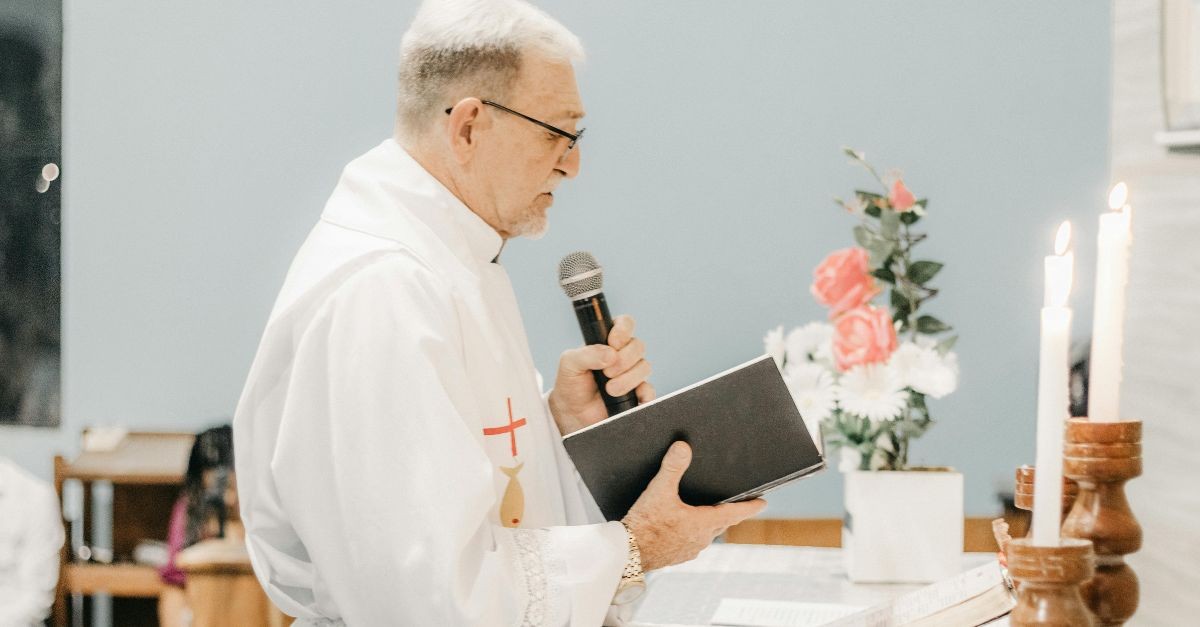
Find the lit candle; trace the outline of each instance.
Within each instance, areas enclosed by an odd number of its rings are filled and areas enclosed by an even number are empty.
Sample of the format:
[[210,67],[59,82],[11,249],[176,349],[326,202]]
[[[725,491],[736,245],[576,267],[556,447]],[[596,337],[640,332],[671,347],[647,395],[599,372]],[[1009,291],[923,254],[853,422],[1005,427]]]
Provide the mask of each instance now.
[[1070,222],[1063,222],[1056,235],[1055,254],[1045,258],[1045,302],[1041,312],[1041,329],[1038,396],[1036,467],[1032,526],[1034,546],[1058,546],[1061,521],[1062,497],[1063,434],[1069,411],[1069,340],[1072,311],[1067,305],[1073,274],[1073,252],[1068,251],[1071,233]]
[[1131,207],[1126,204],[1127,186],[1122,182],[1114,186],[1109,198],[1110,211],[1100,217],[1098,240],[1093,332],[1090,359],[1090,373],[1088,385],[1089,420],[1104,422],[1119,421],[1119,397],[1122,369],[1122,351],[1125,292],[1128,276],[1128,260],[1131,237]]

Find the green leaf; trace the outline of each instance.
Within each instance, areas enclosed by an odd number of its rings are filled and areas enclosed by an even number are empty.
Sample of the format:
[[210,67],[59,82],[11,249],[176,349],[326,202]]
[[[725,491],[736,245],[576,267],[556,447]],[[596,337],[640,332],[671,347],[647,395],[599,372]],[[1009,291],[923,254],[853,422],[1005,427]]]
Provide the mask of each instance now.
[[889,209],[881,211],[881,234],[884,238],[891,239],[895,239],[899,231],[900,223],[900,214]]
[[935,346],[935,350],[941,355],[944,356],[951,350],[952,350],[958,339],[958,335],[952,335],[942,340]]
[[933,278],[944,266],[942,263],[930,261],[916,261],[909,266],[907,274],[909,280],[919,285],[923,285]]
[[928,334],[936,334],[953,328],[933,316],[924,315],[917,318],[916,325],[918,332]]
[[883,267],[873,270],[871,274],[875,277],[890,284],[895,284],[895,276],[893,272],[886,267],[887,261],[885,260]]
[[917,437],[921,436],[924,432],[926,430],[924,426],[908,420],[904,420],[898,425],[901,435],[906,439]]
[[906,323],[908,318],[912,311],[912,306],[910,300],[896,289],[892,289],[890,297],[891,305],[894,311],[893,320]]
[[873,245],[867,248],[870,255],[870,263],[872,267],[877,268],[882,267],[886,259],[892,255],[896,248],[896,243],[888,240],[879,239],[875,239]]
[[915,223],[920,220],[920,216],[916,213],[912,211],[908,211],[900,214],[900,220],[906,225],[911,225]]
[[881,209],[873,203],[868,205],[864,211],[866,214],[872,217],[879,218],[881,213]]
[[923,411],[926,408],[925,395],[915,391],[910,391],[910,395],[909,404],[913,407]]
[[870,192],[863,190],[855,190],[855,194],[863,198],[869,202],[879,200],[879,201],[886,200],[886,197],[880,194]]
[[859,246],[865,249],[870,249],[877,238],[863,225],[858,225],[853,228],[853,235],[856,242]]
[[886,452],[879,448],[875,448],[872,452],[869,458],[868,469],[874,471],[889,469],[893,461],[892,457]]

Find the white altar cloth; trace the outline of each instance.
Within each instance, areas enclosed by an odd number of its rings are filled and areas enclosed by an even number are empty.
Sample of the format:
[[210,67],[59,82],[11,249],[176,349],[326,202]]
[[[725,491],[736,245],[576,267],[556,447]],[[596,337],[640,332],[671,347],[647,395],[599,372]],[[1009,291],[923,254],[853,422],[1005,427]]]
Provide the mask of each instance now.
[[[909,584],[855,584],[846,579],[841,549],[760,545],[713,544],[693,561],[649,573],[647,593],[639,601],[631,624],[639,627],[656,627],[709,626],[722,599],[749,599],[858,606],[864,609],[881,604],[925,586]],[[995,553],[968,553],[963,555],[963,571],[974,568],[994,559]],[[992,625],[1007,625],[1005,617]]]

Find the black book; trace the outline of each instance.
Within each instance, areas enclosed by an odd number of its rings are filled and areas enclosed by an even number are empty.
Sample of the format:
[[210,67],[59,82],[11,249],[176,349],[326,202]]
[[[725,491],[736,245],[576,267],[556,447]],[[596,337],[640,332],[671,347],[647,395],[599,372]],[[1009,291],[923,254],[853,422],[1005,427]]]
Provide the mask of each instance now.
[[825,459],[813,441],[773,359],[764,356],[570,434],[562,440],[579,473],[608,521],[620,520],[660,469],[661,460],[672,443],[682,439],[692,447],[693,459],[680,484],[680,497],[685,503],[698,506],[753,499],[774,488],[825,469]]

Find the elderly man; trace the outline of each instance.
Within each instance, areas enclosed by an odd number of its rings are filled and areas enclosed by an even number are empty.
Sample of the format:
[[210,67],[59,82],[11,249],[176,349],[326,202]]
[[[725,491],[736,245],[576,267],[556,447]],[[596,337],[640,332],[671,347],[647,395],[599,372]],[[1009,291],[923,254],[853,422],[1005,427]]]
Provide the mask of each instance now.
[[706,507],[688,507],[678,497],[678,482],[691,460],[688,446],[677,442],[664,459],[660,472],[622,522],[604,522],[561,445],[561,436],[607,417],[591,371],[604,370],[612,395],[635,391],[643,402],[653,397],[644,348],[629,317],[619,317],[606,345],[563,352],[553,390],[544,397],[509,280],[498,258],[507,238],[542,234],[557,185],[579,173],[582,105],[570,62],[582,55],[578,40],[552,18],[518,0],[426,2],[403,39],[396,135],[347,166],[318,223],[295,259],[274,308],[235,417],[236,460],[248,547],[257,575],[276,604],[304,624],[397,625],[593,625],[619,621],[642,586],[642,572],[691,559],[724,529],[761,510],[762,501]]

